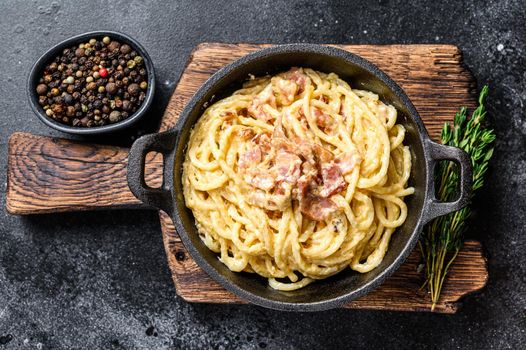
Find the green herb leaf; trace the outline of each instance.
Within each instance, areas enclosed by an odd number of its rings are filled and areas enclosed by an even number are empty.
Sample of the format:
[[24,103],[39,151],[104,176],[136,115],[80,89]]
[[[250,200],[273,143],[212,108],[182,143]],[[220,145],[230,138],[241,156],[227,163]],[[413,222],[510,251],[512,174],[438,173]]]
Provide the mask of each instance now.
[[[431,295],[432,307],[433,311],[439,299],[443,284],[450,267],[462,246],[467,221],[471,214],[471,209],[467,206],[459,211],[437,218],[426,225],[420,239],[419,244],[426,266],[426,280],[423,286],[427,286]],[[467,115],[467,108],[463,107],[455,114],[453,126],[448,123],[444,124],[441,135],[441,140],[443,144],[460,148],[467,152],[471,159],[473,171],[472,198],[476,191],[483,186],[483,178],[488,168],[488,164],[493,154],[493,146],[496,136],[493,130],[487,129],[483,126],[486,116],[485,103],[488,92],[488,86],[484,86],[480,93],[478,101],[479,105],[468,120]],[[459,169],[454,163],[447,161],[441,161],[437,166],[435,178],[437,188],[436,197],[442,201],[453,201],[457,196],[457,186],[459,179]]]

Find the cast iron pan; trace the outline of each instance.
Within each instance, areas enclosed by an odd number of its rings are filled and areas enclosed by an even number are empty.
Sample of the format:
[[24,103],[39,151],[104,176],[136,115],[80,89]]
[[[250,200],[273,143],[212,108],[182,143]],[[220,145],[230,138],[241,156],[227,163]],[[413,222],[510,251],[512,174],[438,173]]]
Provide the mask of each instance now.
[[[468,203],[471,185],[471,167],[468,155],[459,149],[441,145],[431,141],[416,110],[402,89],[384,73],[363,58],[336,48],[310,44],[292,44],[273,47],[250,54],[225,67],[212,76],[196,93],[182,112],[175,127],[167,132],[143,136],[134,143],[130,152],[128,170],[129,187],[136,197],[145,203],[163,210],[170,215],[185,246],[198,265],[225,288],[247,301],[269,308],[293,311],[317,311],[338,307],[364,295],[377,287],[400,266],[414,247],[424,224],[436,217],[460,209]],[[389,248],[381,264],[369,273],[361,274],[348,269],[327,279],[316,282],[302,289],[290,292],[276,291],[269,287],[266,279],[254,274],[231,272],[200,240],[191,211],[185,207],[182,188],[182,166],[191,129],[208,105],[230,94],[246,80],[249,74],[260,76],[286,70],[294,66],[311,68],[328,73],[333,71],[356,88],[365,89],[377,93],[385,103],[392,104],[398,111],[398,120],[406,129],[405,144],[410,147],[412,158],[412,171],[409,185],[415,187],[415,194],[407,197],[408,215],[405,223],[393,235]],[[433,172],[436,162],[443,159],[453,160],[460,165],[460,197],[455,202],[441,203],[435,199]],[[146,185],[144,178],[145,155],[152,150],[162,153],[164,158],[163,185],[159,188],[151,188]]]

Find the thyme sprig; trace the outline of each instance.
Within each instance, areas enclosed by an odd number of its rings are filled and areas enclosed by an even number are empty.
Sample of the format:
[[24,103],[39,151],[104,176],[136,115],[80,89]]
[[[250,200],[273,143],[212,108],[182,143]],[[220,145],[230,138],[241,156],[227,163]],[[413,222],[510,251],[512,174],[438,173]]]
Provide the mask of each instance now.
[[[469,205],[463,209],[435,219],[427,224],[420,239],[419,244],[426,266],[425,270],[426,280],[422,287],[427,286],[431,296],[432,311],[438,302],[444,281],[453,262],[461,249],[468,220],[472,212]],[[484,86],[478,100],[479,105],[468,120],[467,115],[467,110],[464,106],[456,113],[453,124],[445,123],[441,135],[442,144],[460,148],[467,152],[470,157],[473,171],[472,194],[471,200],[475,192],[483,186],[484,176],[488,168],[488,164],[493,154],[493,144],[495,140],[495,134],[493,130],[485,128],[484,123],[486,115],[485,103],[488,92],[488,86]],[[437,188],[436,197],[442,201],[453,201],[458,195],[459,172],[456,165],[449,161],[442,161],[437,164],[437,170],[434,175]]]

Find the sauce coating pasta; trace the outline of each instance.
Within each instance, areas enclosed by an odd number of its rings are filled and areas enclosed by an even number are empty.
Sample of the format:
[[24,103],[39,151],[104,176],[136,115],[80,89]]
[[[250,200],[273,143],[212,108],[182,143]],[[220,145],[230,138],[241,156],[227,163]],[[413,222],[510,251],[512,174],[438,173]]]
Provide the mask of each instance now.
[[207,247],[218,254],[221,261],[232,271],[256,273],[268,279],[272,288],[287,291],[298,289],[348,268],[364,273],[378,266],[386,253],[391,235],[406,220],[407,208],[403,199],[415,191],[407,185],[411,168],[411,157],[408,147],[403,145],[405,130],[397,121],[396,108],[381,102],[375,93],[353,89],[334,73],[327,74],[306,68],[295,68],[271,77],[251,78],[240,90],[208,107],[192,131],[183,167],[183,187],[186,206],[192,210],[200,236]]

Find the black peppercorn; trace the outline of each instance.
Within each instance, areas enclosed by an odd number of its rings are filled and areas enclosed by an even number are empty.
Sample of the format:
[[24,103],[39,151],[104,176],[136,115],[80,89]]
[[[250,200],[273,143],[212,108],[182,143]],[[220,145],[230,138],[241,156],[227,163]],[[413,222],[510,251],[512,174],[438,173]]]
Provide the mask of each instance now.
[[45,95],[47,92],[47,85],[43,84],[39,84],[36,89],[37,93],[37,94],[41,95]]
[[72,95],[69,94],[65,94],[63,98],[64,102],[69,105],[72,105],[74,103],[74,99],[73,99]]
[[146,83],[147,73],[142,62],[142,57],[138,56],[129,44],[119,42],[108,37],[101,39],[92,38],[87,42],[65,49],[44,67],[43,73],[35,87],[38,97],[38,103],[44,108],[47,116],[59,122],[79,127],[89,127],[103,125],[116,122],[128,117],[139,108],[146,95],[145,91],[148,87]]
[[116,83],[108,83],[105,88],[108,93],[112,95],[116,93],[118,87]]
[[120,52],[123,54],[127,54],[131,52],[131,47],[129,45],[125,44],[123,44],[120,48]]
[[68,106],[66,110],[66,115],[69,117],[73,117],[75,114],[75,108],[72,106]]
[[123,100],[122,103],[122,109],[125,111],[130,111],[132,107],[131,102],[128,100]]
[[112,52],[119,49],[121,45],[120,44],[119,42],[115,41],[111,41],[109,45],[108,46],[108,50]]
[[121,116],[121,112],[117,111],[112,111],[109,116],[109,120],[112,122],[116,122],[120,120]]
[[61,114],[63,112],[63,108],[62,105],[58,104],[54,104],[52,107],[52,110],[55,115]]
[[127,90],[130,95],[135,96],[139,94],[140,92],[140,86],[138,84],[134,83],[128,86]]

